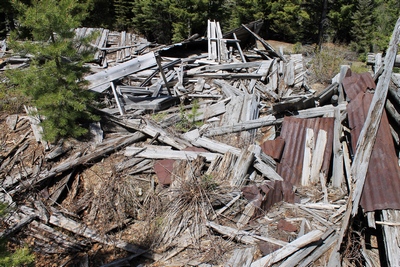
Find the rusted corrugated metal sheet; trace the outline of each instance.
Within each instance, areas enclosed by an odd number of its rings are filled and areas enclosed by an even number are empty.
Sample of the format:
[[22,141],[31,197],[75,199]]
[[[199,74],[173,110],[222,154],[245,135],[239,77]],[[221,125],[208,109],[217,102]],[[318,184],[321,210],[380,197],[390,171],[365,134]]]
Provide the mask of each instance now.
[[281,158],[285,143],[285,141],[280,137],[279,137],[274,140],[268,140],[262,143],[261,146],[262,150],[265,154],[270,156],[276,160],[278,160],[278,162]]
[[327,131],[327,141],[322,168],[322,171],[329,172],[331,156],[332,152],[333,136],[334,118],[319,118],[305,119],[290,117],[285,117],[283,122],[280,136],[285,142],[285,146],[280,163],[277,166],[277,172],[281,175],[284,180],[296,185],[300,185],[301,183],[306,134],[306,129],[310,128],[314,130],[314,143],[318,137],[318,133],[320,129]]
[[260,185],[252,185],[246,186],[241,189],[245,198],[250,201],[253,201],[253,205],[257,207],[257,212],[253,215],[256,217],[264,212],[262,211],[267,211],[276,203],[283,201],[291,203],[294,203],[295,199],[295,195],[292,184],[288,182],[284,181],[266,181]]
[[[362,194],[360,204],[365,211],[381,210],[388,209],[400,209],[400,170],[387,116],[384,110],[378,131],[376,140],[373,148]],[[373,96],[371,93],[360,93],[360,94],[350,102],[347,108],[349,123],[351,130],[352,147],[354,152],[362,128],[366,119]]]
[[347,96],[349,100],[351,100],[357,97],[357,95],[361,92],[366,92],[368,88],[369,89],[375,89],[376,87],[375,83],[370,73],[367,72],[362,74],[352,73],[350,69],[346,74],[346,77],[343,79],[342,84]]

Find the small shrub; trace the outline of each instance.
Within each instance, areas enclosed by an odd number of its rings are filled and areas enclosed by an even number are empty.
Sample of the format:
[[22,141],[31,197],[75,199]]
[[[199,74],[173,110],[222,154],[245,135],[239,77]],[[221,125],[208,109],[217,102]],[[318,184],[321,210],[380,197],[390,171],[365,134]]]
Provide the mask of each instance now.
[[166,118],[167,114],[168,113],[158,112],[157,113],[153,113],[151,116],[152,120],[154,120],[156,122],[160,122]]
[[[0,266],[8,267],[19,266],[32,266],[33,262],[34,262],[35,256],[31,254],[30,250],[26,247],[19,248],[12,252],[10,252],[7,248],[7,240],[5,239],[0,239]],[[5,217],[9,211],[8,206],[4,203],[0,202],[0,217]]]
[[293,47],[292,49],[294,54],[299,54],[303,52],[303,47],[301,43],[300,42],[296,42]]
[[202,113],[199,112],[199,104],[197,100],[194,100],[190,112],[187,112],[184,106],[180,106],[180,115],[181,119],[176,125],[176,129],[180,131],[185,132],[189,131],[195,127],[199,127],[203,125],[203,121],[196,121],[196,118],[202,114]]
[[23,111],[23,106],[29,102],[29,98],[27,98],[24,94],[10,86],[8,86],[6,79],[0,76],[0,109],[10,114],[13,114],[18,113]]
[[352,73],[353,72],[358,73],[362,73],[370,71],[370,69],[365,63],[359,62],[353,62],[351,66]]
[[340,65],[342,65],[344,61],[345,50],[341,46],[329,45],[329,47],[322,47],[321,50],[316,52],[314,57],[311,61],[311,70],[314,76],[315,82],[329,83],[332,78],[340,71]]

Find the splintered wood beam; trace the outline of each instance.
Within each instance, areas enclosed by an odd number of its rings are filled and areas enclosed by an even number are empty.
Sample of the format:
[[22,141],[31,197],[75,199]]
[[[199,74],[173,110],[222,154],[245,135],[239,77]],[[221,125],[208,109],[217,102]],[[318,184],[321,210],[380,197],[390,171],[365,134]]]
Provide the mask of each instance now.
[[301,181],[301,185],[304,186],[309,186],[310,184],[310,180],[311,166],[314,148],[314,133],[313,129],[307,127],[306,131],[306,135],[304,149],[303,165]]
[[[321,169],[324,157],[325,150],[327,141],[327,132],[324,130],[320,129],[317,136],[315,148],[313,152],[311,166],[310,179],[311,183],[315,184],[319,181]],[[325,174],[321,174],[324,175],[325,177]],[[321,185],[324,186],[326,185]]]
[[230,185],[233,186],[242,186],[245,182],[245,178],[246,180],[248,170],[251,164],[253,163],[254,159],[254,153],[255,149],[256,149],[254,145],[250,145],[247,150],[243,150],[238,159],[235,165],[234,170],[230,178]]
[[343,150],[340,139],[342,135],[342,130],[341,117],[340,110],[336,108],[335,107],[334,113],[335,119],[334,124],[334,128],[333,151],[333,164],[332,183],[333,187],[340,188],[343,182],[344,178],[344,164],[343,166],[344,161]]
[[267,255],[262,258],[255,261],[251,264],[251,267],[263,267],[270,266],[275,263],[280,261],[290,255],[294,253],[304,247],[312,243],[320,240],[324,233],[319,230],[314,230],[306,234],[283,247]]

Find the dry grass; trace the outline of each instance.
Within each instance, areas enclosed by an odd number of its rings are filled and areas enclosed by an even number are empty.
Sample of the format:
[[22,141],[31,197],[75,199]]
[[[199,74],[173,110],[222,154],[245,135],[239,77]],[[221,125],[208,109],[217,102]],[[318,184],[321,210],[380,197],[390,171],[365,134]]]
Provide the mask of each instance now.
[[176,176],[170,189],[168,189],[169,200],[166,204],[167,208],[162,219],[162,223],[160,241],[166,248],[173,245],[175,240],[180,236],[190,236],[193,244],[197,243],[201,237],[207,234],[205,226],[206,222],[214,213],[213,203],[219,202],[226,198],[227,190],[219,185],[211,176],[203,174],[202,170],[204,165],[203,159],[200,157],[192,163],[184,161],[178,163],[177,169],[183,169],[187,171],[187,175]]

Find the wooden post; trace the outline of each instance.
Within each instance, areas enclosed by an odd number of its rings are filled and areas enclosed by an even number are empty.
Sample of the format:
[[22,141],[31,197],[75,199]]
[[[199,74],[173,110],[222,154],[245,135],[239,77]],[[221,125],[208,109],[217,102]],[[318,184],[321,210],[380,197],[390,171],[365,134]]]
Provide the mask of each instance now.
[[[164,82],[165,86],[166,87],[169,94],[169,95],[173,95],[172,94],[168,86],[168,82],[165,76],[165,74],[163,70],[163,68],[161,64],[161,59],[159,54],[155,54],[155,56],[157,64],[158,67],[161,75]],[[156,95],[153,94],[153,96],[157,97],[159,93],[159,90],[157,93],[155,92]]]
[[333,187],[340,188],[343,181],[344,174],[343,169],[343,153],[340,139],[342,131],[341,120],[340,110],[337,108],[335,108],[334,113],[335,116],[334,127],[333,152],[333,164],[332,183]]
[[120,112],[120,115],[125,115],[125,110],[123,106],[120,102],[118,95],[113,82],[110,82],[111,87],[117,104],[119,112]]

